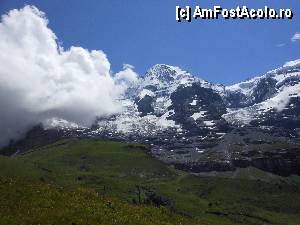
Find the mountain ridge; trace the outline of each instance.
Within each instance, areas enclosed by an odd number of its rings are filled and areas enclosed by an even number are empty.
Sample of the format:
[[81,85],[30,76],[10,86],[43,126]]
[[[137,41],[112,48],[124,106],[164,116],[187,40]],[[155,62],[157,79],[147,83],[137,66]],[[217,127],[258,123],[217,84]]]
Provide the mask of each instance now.
[[[131,142],[148,144],[154,156],[167,163],[172,164],[182,169],[194,172],[234,170],[235,168],[252,166],[281,175],[300,174],[300,163],[298,159],[300,146],[300,69],[298,59],[263,75],[231,86],[211,83],[195,76],[177,67],[164,64],[158,64],[149,69],[144,76],[139,78],[137,82],[131,86],[119,101],[123,108],[122,112],[114,115],[98,118],[91,128],[81,128],[74,124],[68,125],[68,121],[61,121],[55,117],[52,122],[47,124],[46,130],[58,130],[60,136],[94,137],[108,139],[116,139]],[[259,138],[264,136],[264,140]]]

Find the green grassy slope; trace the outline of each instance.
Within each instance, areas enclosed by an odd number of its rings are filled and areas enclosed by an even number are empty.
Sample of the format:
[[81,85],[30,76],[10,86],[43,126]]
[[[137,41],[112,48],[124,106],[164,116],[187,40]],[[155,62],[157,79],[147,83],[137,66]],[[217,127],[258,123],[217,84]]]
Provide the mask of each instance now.
[[86,189],[78,189],[75,191],[68,191],[49,184],[30,182],[18,179],[2,179],[0,181],[0,194],[6,198],[0,198],[0,224],[14,225],[27,224],[61,224],[65,225],[70,224],[74,225],[83,224],[102,224],[106,225],[115,224],[125,224],[132,225],[149,224],[153,225],[160,224],[199,224],[196,220],[187,218],[173,213],[166,209],[143,205],[141,206],[124,203],[115,199],[106,198],[102,198],[99,194],[94,191]]
[[[1,197],[0,224],[20,224],[21,218],[26,218],[23,224],[72,224],[72,221],[77,224],[213,224],[300,224],[300,190],[299,185],[292,183],[287,179],[280,179],[269,182],[258,180],[238,179],[196,176],[172,168],[151,157],[143,146],[133,145],[122,143],[94,140],[73,140],[62,141],[32,151],[24,155],[10,158],[6,157],[0,157]],[[112,202],[117,207],[117,211],[111,210],[106,201]],[[26,214],[26,210],[32,213]],[[112,220],[117,217],[117,221]]]

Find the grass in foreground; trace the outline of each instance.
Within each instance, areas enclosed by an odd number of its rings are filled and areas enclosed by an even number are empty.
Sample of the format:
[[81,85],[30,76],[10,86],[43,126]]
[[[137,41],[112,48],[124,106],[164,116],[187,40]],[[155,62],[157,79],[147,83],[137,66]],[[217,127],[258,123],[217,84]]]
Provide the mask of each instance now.
[[62,188],[59,188],[52,185],[41,183],[31,183],[18,179],[2,179],[0,181],[0,194],[6,198],[0,198],[0,224],[14,225],[27,224],[61,224],[65,225],[70,224],[74,225],[85,224],[103,224],[107,225],[114,224],[134,224],[138,225],[143,224],[200,224],[195,220],[172,213],[165,208],[159,208],[152,206],[143,205],[139,206],[126,203],[110,198],[102,198],[99,194],[94,191],[86,189],[78,189],[75,191],[67,191]]
[[[265,182],[261,180],[253,180],[195,176],[172,168],[151,157],[143,146],[114,142],[94,140],[72,140],[61,141],[32,151],[22,156],[10,158],[0,156],[1,200],[0,223],[5,224],[20,224],[22,217],[26,218],[23,224],[90,224],[225,224],[300,224],[300,192],[299,185],[289,183],[287,179],[280,179],[270,182]],[[118,210],[113,212],[107,204],[109,200]]]

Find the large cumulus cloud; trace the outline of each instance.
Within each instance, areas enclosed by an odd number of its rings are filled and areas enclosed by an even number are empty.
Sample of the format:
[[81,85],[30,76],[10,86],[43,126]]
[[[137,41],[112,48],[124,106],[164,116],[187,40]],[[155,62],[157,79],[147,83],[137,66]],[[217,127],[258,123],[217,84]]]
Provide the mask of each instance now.
[[[48,22],[43,12],[32,6],[26,6],[21,10],[11,10],[8,14],[3,16],[0,25],[0,137],[0,146],[4,145],[12,138],[19,138],[28,128],[37,123],[44,122],[52,118],[60,118],[84,126],[89,126],[97,116],[111,114],[122,110],[116,99],[123,93],[128,83],[135,82],[137,75],[130,66],[125,66],[123,70],[115,76],[110,73],[110,64],[104,52],[95,50],[89,51],[80,47],[75,47],[65,50],[58,44],[56,36],[52,30],[48,28]],[[121,78],[124,82],[119,82]]]

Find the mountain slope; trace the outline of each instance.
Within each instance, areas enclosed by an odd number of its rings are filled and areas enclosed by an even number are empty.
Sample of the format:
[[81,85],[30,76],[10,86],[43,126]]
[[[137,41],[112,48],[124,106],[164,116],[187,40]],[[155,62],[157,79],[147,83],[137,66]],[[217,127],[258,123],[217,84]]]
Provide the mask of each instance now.
[[239,96],[244,94],[244,98],[248,99],[248,103],[247,107],[231,109],[228,114],[224,115],[224,118],[230,122],[236,124],[247,124],[251,123],[256,125],[282,127],[297,131],[300,126],[300,121],[299,116],[300,112],[299,108],[300,94],[300,63],[291,62],[278,69],[272,71],[261,77],[258,77],[246,82],[241,83],[227,88],[232,96],[235,94]]
[[300,192],[297,179],[279,177],[257,170],[251,169],[243,172],[243,176],[233,173],[234,179],[218,177],[196,176],[170,167],[152,157],[145,146],[90,139],[70,139],[61,141],[42,147],[33,149],[25,154],[12,157],[0,156],[0,224],[97,224],[216,224],[220,225],[239,224],[243,225],[260,224],[299,224],[300,220],[298,213],[300,209],[299,201],[293,200],[299,198]]

